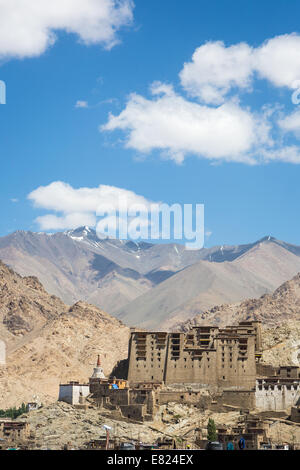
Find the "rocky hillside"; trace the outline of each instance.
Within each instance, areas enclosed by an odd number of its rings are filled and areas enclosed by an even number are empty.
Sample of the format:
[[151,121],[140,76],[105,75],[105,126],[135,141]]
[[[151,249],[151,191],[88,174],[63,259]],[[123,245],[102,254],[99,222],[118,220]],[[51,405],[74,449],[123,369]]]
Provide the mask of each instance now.
[[101,355],[105,373],[109,374],[119,360],[127,358],[129,330],[121,322],[95,307],[84,302],[78,302],[71,307],[67,306],[58,298],[47,293],[36,278],[23,278],[16,274],[1,263],[0,270],[0,338],[5,340],[7,344],[7,367],[0,369],[0,409],[20,404],[24,401],[31,401],[36,394],[45,403],[57,400],[59,383],[71,380],[87,381],[92,372],[97,358],[97,353]]
[[169,437],[176,439],[179,448],[182,444],[183,439],[192,446],[196,436],[196,429],[200,428],[205,437],[209,417],[214,419],[217,425],[225,425],[231,427],[237,425],[240,418],[240,412],[214,413],[208,410],[204,412],[196,408],[181,404],[170,403],[161,407],[156,419],[152,422],[137,423],[130,420],[119,420],[114,415],[114,411],[105,410],[92,406],[86,410],[77,409],[63,402],[57,402],[24,415],[19,419],[28,423],[35,434],[35,449],[47,450],[45,449],[60,450],[66,444],[70,443],[70,447],[74,449],[82,448],[84,444],[93,439],[105,438],[105,431],[102,426],[107,425],[111,427],[111,437],[124,442],[134,440],[146,443],[154,443],[158,438]]
[[285,322],[275,327],[263,329],[263,360],[265,363],[269,363],[275,366],[286,365],[295,365],[299,366],[300,360],[300,320],[296,321],[291,321]]
[[58,298],[47,293],[37,278],[32,276],[23,278],[0,261],[0,335],[7,343],[9,348],[15,347],[22,339],[25,335],[32,334],[44,325],[48,321],[59,317],[61,313],[68,310],[68,307]]
[[[104,424],[111,427],[110,435],[118,441],[125,442],[133,440],[151,444],[156,442],[159,437],[175,438],[178,448],[184,448],[189,444],[191,449],[195,449],[194,443],[200,429],[203,439],[206,439],[208,419],[213,419],[217,427],[226,428],[228,431],[238,426],[244,419],[239,410],[218,413],[208,410],[202,411],[196,407],[172,402],[162,406],[155,420],[151,422],[137,423],[126,420],[118,420],[114,415],[114,411],[100,410],[95,407],[91,407],[86,410],[77,409],[63,402],[58,402],[21,416],[19,420],[27,422],[35,435],[33,448],[43,450],[59,450],[69,443],[69,449],[77,449],[84,448],[86,443],[93,439],[105,438]],[[267,439],[274,443],[278,443],[282,440],[290,444],[300,443],[300,426],[283,420],[269,419],[265,421],[267,429]]]
[[211,324],[221,326],[237,323],[242,320],[259,320],[263,322],[266,327],[278,326],[287,321],[295,321],[300,320],[300,272],[290,280],[284,283],[271,294],[267,294],[263,295],[257,299],[249,299],[239,303],[233,304],[225,304],[216,306],[196,316],[192,319],[186,322],[176,325],[176,329],[186,331],[193,326],[207,324]]

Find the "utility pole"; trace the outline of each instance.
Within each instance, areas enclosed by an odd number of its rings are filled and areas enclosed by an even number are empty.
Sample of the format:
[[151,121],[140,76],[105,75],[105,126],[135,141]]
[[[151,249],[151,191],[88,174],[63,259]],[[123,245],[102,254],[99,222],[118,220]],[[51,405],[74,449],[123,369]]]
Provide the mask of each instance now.
[[112,428],[109,426],[105,425],[101,426],[103,427],[104,430],[105,428],[106,434],[106,450],[110,449],[109,448],[109,432]]

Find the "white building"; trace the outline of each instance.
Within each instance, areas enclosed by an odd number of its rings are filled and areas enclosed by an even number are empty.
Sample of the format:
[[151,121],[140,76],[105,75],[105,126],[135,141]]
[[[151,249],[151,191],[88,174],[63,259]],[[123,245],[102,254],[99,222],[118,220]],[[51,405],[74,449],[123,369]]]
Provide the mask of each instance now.
[[72,405],[79,404],[83,402],[84,398],[88,396],[89,394],[89,384],[81,384],[78,382],[71,382],[67,384],[60,384],[59,389],[59,396],[58,401],[63,401]]

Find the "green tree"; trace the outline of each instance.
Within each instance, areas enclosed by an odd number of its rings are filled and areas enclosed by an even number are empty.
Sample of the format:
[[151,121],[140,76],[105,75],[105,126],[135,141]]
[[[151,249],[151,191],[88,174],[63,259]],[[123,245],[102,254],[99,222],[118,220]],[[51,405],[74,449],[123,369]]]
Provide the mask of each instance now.
[[21,407],[18,408],[18,409],[15,407],[4,410],[0,409],[0,417],[5,417],[13,419],[15,419],[19,416],[27,412],[28,411],[26,406],[25,403],[22,403]]
[[216,427],[215,423],[213,419],[209,418],[207,426],[207,439],[210,443],[211,442],[217,441],[217,434]]

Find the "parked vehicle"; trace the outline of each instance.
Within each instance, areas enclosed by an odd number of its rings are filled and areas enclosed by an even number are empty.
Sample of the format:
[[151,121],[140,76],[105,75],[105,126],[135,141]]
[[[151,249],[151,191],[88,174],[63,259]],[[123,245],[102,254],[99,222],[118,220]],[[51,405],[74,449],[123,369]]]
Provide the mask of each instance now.
[[213,442],[208,442],[206,446],[206,450],[223,450],[223,446],[222,443],[221,443],[217,441]]
[[277,450],[289,450],[289,445],[285,445],[283,444],[281,445],[276,445],[275,448]]
[[119,450],[135,450],[135,445],[133,443],[127,442],[125,442],[120,444]]
[[272,450],[272,445],[270,444],[262,443],[261,446],[261,450]]

